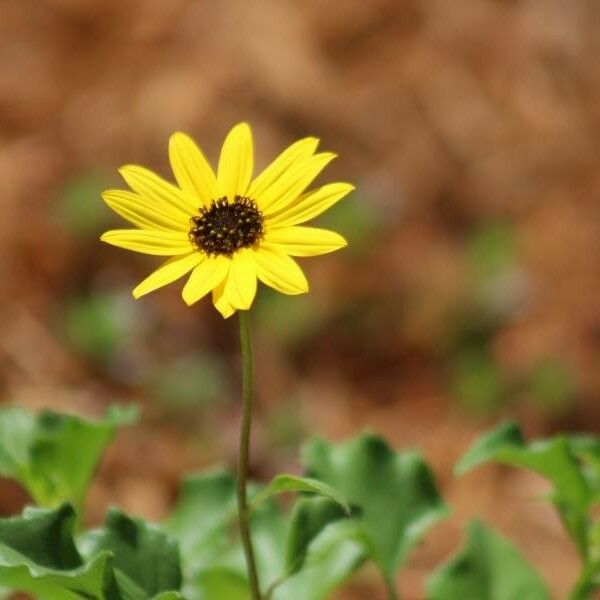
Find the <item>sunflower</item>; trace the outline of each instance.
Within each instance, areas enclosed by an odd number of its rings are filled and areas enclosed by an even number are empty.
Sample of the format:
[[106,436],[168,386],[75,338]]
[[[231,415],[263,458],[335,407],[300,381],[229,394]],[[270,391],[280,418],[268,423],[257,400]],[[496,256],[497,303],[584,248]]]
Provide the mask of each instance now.
[[134,225],[135,229],[110,230],[101,236],[101,240],[115,246],[143,253],[170,257],[132,291],[136,299],[190,273],[182,291],[183,300],[190,306],[212,291],[213,304],[226,319],[237,310],[249,310],[256,294],[258,280],[284,294],[300,294],[308,291],[307,279],[293,257],[315,256],[336,250],[347,245],[343,237],[332,231],[299,225],[320,214],[354,189],[349,183],[333,183],[305,192],[308,186],[336,155],[328,152],[316,152],[319,140],[311,136],[300,140],[287,148],[253,180],[253,145],[251,127],[241,122],[229,132],[222,146],[216,175],[200,149],[187,134],[177,132],[169,140],[169,158],[177,185],[173,185],[146,168],[134,165],[122,167],[120,173],[132,191],[108,190],[102,194],[104,201],[116,212]]

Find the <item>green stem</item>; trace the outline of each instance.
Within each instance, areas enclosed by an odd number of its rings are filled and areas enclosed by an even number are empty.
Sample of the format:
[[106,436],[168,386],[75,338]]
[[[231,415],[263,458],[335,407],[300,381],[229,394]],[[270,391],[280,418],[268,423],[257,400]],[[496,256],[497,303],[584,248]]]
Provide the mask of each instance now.
[[388,596],[388,600],[399,600],[399,595],[397,589],[396,584],[393,577],[387,577],[386,575],[385,580],[386,588]]
[[248,311],[239,310],[239,325],[243,372],[242,399],[242,417],[240,435],[237,481],[237,492],[239,527],[246,561],[252,600],[261,600],[260,589],[254,553],[249,526],[249,514],[246,495],[251,427],[252,410],[254,390],[254,370]]
[[596,563],[594,564],[589,564],[585,566],[579,578],[569,596],[569,600],[589,600],[592,596],[592,594],[598,587],[594,580],[595,579],[594,575],[597,573],[599,565]]
[[569,596],[569,600],[589,600],[592,592],[595,588],[589,582],[584,580],[577,581],[575,588],[571,592]]

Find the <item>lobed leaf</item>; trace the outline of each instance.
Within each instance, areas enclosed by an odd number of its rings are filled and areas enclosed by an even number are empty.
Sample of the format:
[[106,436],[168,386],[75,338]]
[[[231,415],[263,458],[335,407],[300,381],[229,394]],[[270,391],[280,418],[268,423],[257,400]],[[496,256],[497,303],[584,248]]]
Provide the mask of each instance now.
[[99,600],[180,600],[179,588],[181,580],[177,547],[162,532],[140,520],[134,520],[115,510],[111,511],[107,518],[105,528],[85,535],[82,542],[87,551],[82,555],[75,544],[74,537],[75,511],[70,505],[65,504],[56,509],[26,509],[22,516],[0,520],[0,586],[30,593],[40,600],[80,600],[84,598]]
[[117,589],[111,566],[112,558],[109,553],[100,553],[88,562],[84,563],[73,541],[73,532],[76,515],[71,506],[64,505],[55,510],[37,509],[25,509],[23,516],[0,520],[0,586],[30,593],[43,600],[79,600],[84,597],[106,600],[123,600]]
[[328,524],[343,518],[346,514],[341,505],[326,498],[300,498],[293,507],[287,539],[286,550],[285,572],[288,576],[298,571],[303,565],[311,543]]
[[272,600],[288,600],[294,598],[306,600],[321,600],[329,597],[332,592],[351,576],[364,561],[366,555],[357,523],[351,520],[345,519],[336,522],[328,526],[316,535],[308,545],[304,553],[305,558],[301,569],[297,569],[291,577],[287,578],[279,585],[273,589]]
[[332,444],[322,440],[313,440],[304,448],[302,456],[308,475],[327,483],[344,495],[350,504],[359,508],[361,516],[357,519],[359,534],[366,547],[366,552],[376,563],[391,587],[396,571],[404,561],[412,547],[420,540],[431,525],[446,515],[448,511],[438,492],[432,473],[421,457],[415,453],[395,453],[381,437],[371,434],[364,434],[344,443]]
[[470,524],[465,548],[430,576],[427,583],[427,600],[549,600],[550,596],[540,576],[525,560],[522,556],[506,539],[490,530],[481,523],[475,521]]
[[47,411],[35,414],[18,407],[11,407],[0,410],[0,474],[14,479],[24,486],[37,504],[44,507],[55,507],[65,502],[73,504],[79,511],[82,507],[87,489],[105,448],[112,439],[119,425],[131,423],[135,418],[135,412],[130,409],[112,409],[103,420],[89,421],[79,417]]
[[132,518],[114,508],[109,510],[103,528],[84,534],[82,542],[87,556],[91,558],[109,552],[113,557],[113,566],[117,583],[125,600],[133,600],[149,598],[175,590],[179,590],[182,584],[179,557],[179,549],[175,541],[157,527],[142,520]]
[[518,424],[509,421],[479,438],[460,460],[456,467],[456,473],[462,474],[487,462],[493,462],[530,469],[549,480],[553,485],[550,497],[560,513],[564,523],[577,545],[581,553],[585,555],[587,551],[587,533],[588,523],[587,510],[597,494],[590,485],[591,479],[585,476],[578,455],[583,453],[584,441],[564,436],[559,436],[546,440],[540,440],[529,443],[525,442]]

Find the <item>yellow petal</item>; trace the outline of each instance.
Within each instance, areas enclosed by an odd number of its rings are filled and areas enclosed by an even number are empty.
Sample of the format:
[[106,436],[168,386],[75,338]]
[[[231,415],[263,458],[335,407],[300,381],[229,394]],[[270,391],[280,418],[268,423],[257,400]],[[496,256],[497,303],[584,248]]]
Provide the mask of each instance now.
[[168,205],[161,205],[150,201],[132,192],[124,190],[108,190],[102,193],[102,197],[109,207],[121,216],[135,225],[143,229],[157,229],[187,231],[189,227],[189,218],[179,218],[179,212],[170,210]]
[[217,256],[215,257],[206,257],[192,272],[182,291],[182,296],[187,305],[191,305],[195,303],[220,284],[227,275],[231,260],[223,256]]
[[276,181],[258,197],[255,198],[260,208],[267,217],[276,213],[298,198],[323,169],[336,155],[332,153],[320,153],[296,162]]
[[186,254],[195,249],[189,240],[186,232],[175,232],[156,230],[122,229],[124,230],[112,230],[103,234],[100,239],[105,242],[115,246],[138,252],[155,255],[162,255],[164,256]]
[[253,302],[256,293],[257,285],[256,267],[253,258],[253,252],[249,249],[243,249],[236,252],[232,257],[231,264],[227,280],[226,279],[224,293],[227,300],[233,308],[241,310],[248,310]]
[[188,218],[192,215],[197,214],[197,207],[195,202],[185,193],[177,187],[166,181],[153,172],[143,167],[135,165],[127,165],[118,170],[128,185],[136,192],[142,196],[156,202],[160,205],[168,205],[174,213],[178,213],[181,218]]
[[292,256],[312,256],[324,254],[337,250],[348,245],[342,236],[334,232],[328,230],[310,227],[293,226],[270,229],[265,233],[264,241],[276,246],[283,252]]
[[258,278],[267,285],[282,293],[290,295],[295,295],[308,292],[309,287],[308,282],[303,272],[296,262],[277,248],[264,242],[254,253],[254,260],[256,265]]
[[171,283],[186,274],[204,259],[204,255],[197,251],[195,251],[187,255],[172,257],[165,262],[149,276],[140,283],[132,292],[134,298],[138,299],[142,296]]
[[217,177],[219,196],[227,196],[231,201],[236,195],[245,196],[252,175],[253,165],[253,146],[251,129],[247,123],[241,123],[232,128],[226,138],[222,147],[219,161]]
[[221,282],[217,287],[213,289],[212,295],[213,303],[214,305],[224,318],[228,318],[233,315],[236,310],[229,302],[224,292],[225,288],[225,282]]
[[199,205],[206,205],[218,197],[218,191],[216,177],[210,165],[200,149],[190,137],[183,133],[177,132],[170,137],[169,144],[169,156],[172,169],[179,186],[193,197],[200,199]]
[[299,224],[314,218],[329,208],[356,188],[352,185],[347,183],[332,183],[307,193],[300,197],[297,201],[290,204],[275,215],[268,217],[268,223],[279,226],[289,226]]
[[249,187],[248,194],[250,198],[257,199],[287,171],[295,162],[309,157],[313,155],[318,145],[319,139],[312,137],[307,137],[296,142],[287,148],[267,167],[253,180]]

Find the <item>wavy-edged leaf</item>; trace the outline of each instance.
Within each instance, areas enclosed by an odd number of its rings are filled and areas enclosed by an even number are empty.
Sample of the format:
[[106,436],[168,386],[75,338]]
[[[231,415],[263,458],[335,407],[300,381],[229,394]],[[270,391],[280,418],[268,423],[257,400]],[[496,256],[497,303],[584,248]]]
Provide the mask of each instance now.
[[508,422],[485,434],[475,441],[456,466],[456,472],[461,475],[480,465],[491,462],[530,469],[549,480],[553,485],[550,498],[560,513],[566,527],[582,554],[586,554],[588,520],[587,511],[595,495],[590,485],[590,480],[584,476],[578,453],[583,452],[583,441],[579,452],[575,443],[566,436],[562,436],[527,443],[523,438],[519,425],[513,422]]
[[65,504],[56,509],[27,508],[21,516],[0,520],[0,586],[29,593],[41,600],[80,600],[84,598],[94,600],[182,600],[179,590],[181,580],[177,546],[155,527],[140,520],[132,519],[115,510],[110,511],[103,529],[85,534],[80,540],[85,552],[81,554],[74,541],[75,512],[71,505]]
[[145,521],[127,516],[116,508],[109,510],[102,528],[85,534],[83,541],[86,556],[91,557],[108,552],[114,556],[113,563],[116,580],[124,600],[142,600],[169,592],[173,593],[179,590],[182,584],[178,544],[158,527]]
[[331,487],[325,483],[315,479],[285,474],[279,474],[273,478],[271,482],[252,499],[251,508],[253,509],[266,499],[278,494],[289,492],[300,492],[317,494],[332,500],[342,507],[346,514],[350,515],[350,507],[344,497]]
[[273,600],[287,600],[291,599],[314,600],[322,600],[330,597],[331,593],[349,578],[364,561],[366,556],[360,525],[352,519],[345,519],[335,522],[324,528],[308,545],[301,568],[275,588],[272,596]]
[[446,564],[431,575],[427,583],[427,600],[549,600],[550,596],[540,576],[526,561],[510,542],[481,523],[474,521],[469,526],[466,546]]
[[42,509],[26,509],[22,516],[0,520],[0,586],[27,592],[43,600],[80,600],[84,598],[95,598],[103,600],[124,600],[117,589],[112,570],[112,558],[109,552],[101,552],[88,562],[84,563],[73,541],[73,530],[76,517],[72,506],[64,505],[54,510]]
[[344,495],[350,504],[360,510],[359,529],[370,556],[379,567],[390,584],[393,580],[395,572],[401,565],[411,549],[423,536],[429,527],[447,514],[447,509],[439,494],[431,470],[417,453],[395,453],[381,437],[371,434],[363,434],[346,442],[334,444],[319,439],[309,442],[303,450],[302,457],[309,476],[325,482]]
[[135,420],[135,412],[130,408],[109,410],[105,418],[97,421],[91,421],[72,415],[62,415],[49,410],[36,414],[19,407],[10,407],[0,410],[0,474],[14,479],[24,486],[38,505],[46,507],[55,507],[65,502],[73,504],[79,511],[82,506],[89,483],[98,465],[103,452],[113,437],[119,425],[128,424]]
[[347,514],[340,504],[329,499],[316,497],[318,498],[301,498],[293,505],[286,545],[286,576],[293,574],[302,568],[310,545],[317,536],[331,523],[342,518]]

